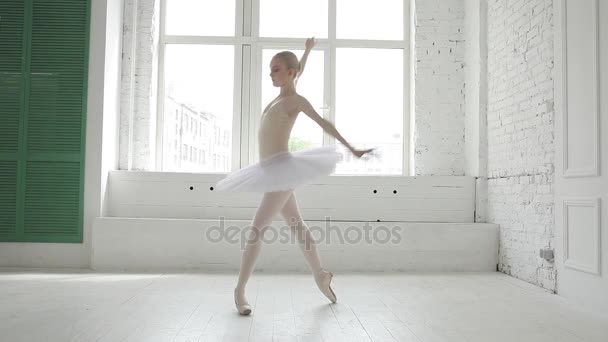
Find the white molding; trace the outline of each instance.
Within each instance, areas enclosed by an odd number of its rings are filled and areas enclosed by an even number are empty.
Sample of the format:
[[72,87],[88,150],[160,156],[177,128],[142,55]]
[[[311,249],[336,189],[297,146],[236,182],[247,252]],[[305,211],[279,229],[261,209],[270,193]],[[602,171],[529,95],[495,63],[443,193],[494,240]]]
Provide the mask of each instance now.
[[594,163],[591,167],[582,169],[573,169],[569,167],[568,152],[568,65],[567,51],[568,53],[567,30],[568,24],[566,0],[561,0],[562,10],[561,35],[562,51],[561,55],[562,59],[562,77],[561,81],[562,91],[562,123],[563,145],[563,178],[591,177],[596,177],[600,175],[599,164],[600,166],[599,126],[600,104],[599,89],[600,85],[599,76],[599,65],[600,61],[599,50],[599,0],[593,0],[593,11],[591,20],[594,34],[592,38],[593,44],[593,54],[595,58],[593,65],[593,78],[591,81],[594,86],[593,93],[593,101],[594,111],[593,119]]
[[[601,198],[597,197],[570,197],[563,200],[563,220],[564,266],[567,268],[584,272],[599,276],[601,275],[601,233],[600,216]],[[569,230],[568,217],[568,207],[590,207],[594,209],[594,234],[595,242],[593,246],[595,257],[595,264],[591,265],[582,265],[570,260],[569,241],[568,234]]]

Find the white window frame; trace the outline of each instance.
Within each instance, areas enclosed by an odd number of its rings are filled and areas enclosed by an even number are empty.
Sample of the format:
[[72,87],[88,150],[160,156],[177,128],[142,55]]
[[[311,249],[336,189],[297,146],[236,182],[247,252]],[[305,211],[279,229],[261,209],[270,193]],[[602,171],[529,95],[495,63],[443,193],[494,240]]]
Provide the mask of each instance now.
[[[304,38],[259,38],[259,26],[260,0],[236,0],[235,23],[235,35],[226,37],[218,36],[195,36],[165,35],[166,0],[160,0],[160,26],[157,93],[156,138],[156,156],[155,167],[157,171],[162,170],[163,156],[164,98],[164,61],[166,44],[235,45],[234,71],[234,87],[232,133],[232,172],[258,160],[258,147],[255,138],[261,116],[261,90],[260,86],[263,69],[261,62],[263,49],[276,47],[290,49],[303,49]],[[404,10],[403,40],[357,40],[336,38],[336,0],[328,0],[328,38],[316,38],[315,50],[325,50],[324,104],[317,109],[323,110],[323,117],[335,123],[335,112],[333,104],[335,100],[336,68],[336,48],[392,48],[403,49],[403,135],[402,176],[411,176],[410,166],[412,133],[411,116],[413,109],[412,103],[413,49],[411,37],[412,33],[411,29],[413,9],[413,0],[404,0]],[[323,145],[335,145],[335,138],[324,131],[323,138]],[[337,177],[361,177],[357,175],[333,175]],[[372,175],[380,177],[393,177],[396,175]],[[224,174],[211,172],[205,174]]]

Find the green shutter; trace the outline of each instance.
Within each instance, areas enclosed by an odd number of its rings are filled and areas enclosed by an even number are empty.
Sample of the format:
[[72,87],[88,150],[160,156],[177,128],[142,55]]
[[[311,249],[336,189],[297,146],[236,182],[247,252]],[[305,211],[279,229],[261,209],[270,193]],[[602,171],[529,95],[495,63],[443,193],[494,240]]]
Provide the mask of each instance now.
[[80,234],[80,212],[79,208],[80,198],[80,172],[79,163],[36,161],[28,161],[26,180],[24,227],[24,233],[29,241],[69,241]]
[[87,6],[85,1],[79,0],[34,0],[31,45],[31,60],[30,67],[31,77],[27,137],[27,150],[30,155],[52,155],[57,154],[74,155],[78,161],[82,138],[83,96],[85,88],[84,78],[86,71],[86,47]]
[[[5,52],[10,57],[17,55],[22,64],[13,62],[5,63],[4,57],[0,61],[0,70],[18,64],[23,75],[18,83],[10,83],[18,101],[13,105],[8,97],[0,102],[2,112],[15,113],[17,123],[14,129],[5,128],[15,137],[6,143],[1,139],[0,153],[5,152],[4,164],[0,164],[0,189],[4,197],[0,202],[0,217],[8,216],[16,210],[16,230],[12,236],[2,231],[10,232],[10,226],[0,223],[0,241],[59,242],[82,242],[82,222],[87,71],[88,73],[89,0],[34,0],[18,1],[0,0],[2,23],[6,12],[16,28],[21,22],[21,38],[13,38],[18,35],[14,32],[6,44],[15,44],[15,53]],[[11,202],[4,194],[12,191],[15,201]],[[21,17],[13,15],[21,5]],[[11,152],[18,159],[9,159]],[[24,44],[11,43],[20,39]],[[10,172],[13,165],[17,171]]]
[[23,71],[25,60],[24,48],[25,44],[24,26],[25,14],[25,7],[23,1],[0,0],[0,133],[0,236],[4,240],[14,239],[17,233],[17,185],[20,120],[23,109],[23,86],[25,77]]
[[17,224],[16,219],[17,212],[16,208],[17,196],[17,161],[6,161],[0,160],[0,237],[5,237],[5,239],[16,235]]

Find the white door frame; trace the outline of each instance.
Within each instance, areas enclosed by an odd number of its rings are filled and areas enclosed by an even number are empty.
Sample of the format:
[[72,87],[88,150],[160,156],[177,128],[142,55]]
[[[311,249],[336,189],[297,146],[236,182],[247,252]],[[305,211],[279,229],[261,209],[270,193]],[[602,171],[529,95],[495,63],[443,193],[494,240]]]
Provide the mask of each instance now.
[[608,2],[600,0],[556,0],[554,4],[555,14],[555,153],[555,216],[557,287],[558,294],[593,311],[608,316],[608,205],[608,174],[608,157],[600,151],[608,151],[607,139],[600,139],[608,135],[608,26],[602,17],[608,14]]

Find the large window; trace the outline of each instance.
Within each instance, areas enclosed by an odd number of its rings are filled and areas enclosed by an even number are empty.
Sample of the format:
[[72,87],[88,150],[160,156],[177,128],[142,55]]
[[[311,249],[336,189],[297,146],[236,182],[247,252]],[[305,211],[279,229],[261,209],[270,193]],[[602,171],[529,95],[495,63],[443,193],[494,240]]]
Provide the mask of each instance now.
[[159,70],[159,106],[157,155],[162,157],[158,165],[162,171],[220,173],[235,170],[258,160],[257,132],[262,110],[280,92],[269,80],[269,66],[272,55],[287,49],[302,57],[306,37],[315,36],[318,43],[309,56],[304,73],[296,90],[311,102],[321,116],[334,123],[340,133],[357,148],[378,147],[379,156],[362,160],[355,158],[335,138],[326,133],[304,113],[300,113],[291,134],[289,145],[290,151],[335,144],[346,156],[336,169],[336,175],[407,175],[408,166],[409,106],[409,1],[393,0],[161,0],[161,28]]

